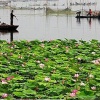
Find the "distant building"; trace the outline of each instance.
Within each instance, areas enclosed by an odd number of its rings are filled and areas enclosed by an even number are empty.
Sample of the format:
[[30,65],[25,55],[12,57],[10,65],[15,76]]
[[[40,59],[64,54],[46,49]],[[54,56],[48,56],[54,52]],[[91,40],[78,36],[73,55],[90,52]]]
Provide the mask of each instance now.
[[8,0],[0,0],[0,6],[8,6],[8,2],[9,3],[11,2]]
[[[15,1],[13,2],[21,1],[22,2],[33,1],[37,2],[38,1],[58,1],[60,0],[8,0],[10,1]],[[7,0],[5,0],[7,1],[9,1]]]

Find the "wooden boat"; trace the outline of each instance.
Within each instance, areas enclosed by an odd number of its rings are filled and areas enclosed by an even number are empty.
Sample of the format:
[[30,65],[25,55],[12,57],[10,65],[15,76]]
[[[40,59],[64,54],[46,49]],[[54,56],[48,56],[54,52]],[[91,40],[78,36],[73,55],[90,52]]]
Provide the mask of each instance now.
[[19,25],[9,25],[5,23],[1,23],[3,24],[0,24],[0,30],[5,30],[12,31],[17,29]]
[[18,33],[18,30],[0,30],[0,33]]
[[83,15],[83,17],[81,14],[80,16],[76,16],[76,18],[96,18],[100,19],[100,16],[87,16]]

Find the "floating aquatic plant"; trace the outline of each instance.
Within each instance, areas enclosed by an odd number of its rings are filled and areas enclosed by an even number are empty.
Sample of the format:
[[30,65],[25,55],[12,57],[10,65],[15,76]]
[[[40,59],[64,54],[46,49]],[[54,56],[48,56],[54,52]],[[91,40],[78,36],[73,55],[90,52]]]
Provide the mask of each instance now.
[[64,99],[71,100],[75,99],[84,100],[93,100],[97,98],[100,99],[100,42],[96,40],[92,40],[88,42],[82,40],[78,41],[74,40],[66,40],[68,39],[62,40],[58,39],[58,40],[47,41],[43,41],[41,42],[37,40],[31,41],[13,41],[10,43],[5,42],[7,41],[0,40],[0,98],[3,99]]

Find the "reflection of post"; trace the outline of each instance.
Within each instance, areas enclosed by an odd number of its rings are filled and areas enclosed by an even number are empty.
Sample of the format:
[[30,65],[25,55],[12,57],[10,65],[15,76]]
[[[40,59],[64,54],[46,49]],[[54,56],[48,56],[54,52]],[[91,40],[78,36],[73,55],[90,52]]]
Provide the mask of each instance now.
[[80,20],[80,18],[77,18],[77,22],[80,23],[81,23]]
[[10,42],[14,41],[13,40],[13,31],[11,31],[10,36]]
[[47,15],[48,5],[48,0],[46,0],[45,11],[46,9],[46,13]]

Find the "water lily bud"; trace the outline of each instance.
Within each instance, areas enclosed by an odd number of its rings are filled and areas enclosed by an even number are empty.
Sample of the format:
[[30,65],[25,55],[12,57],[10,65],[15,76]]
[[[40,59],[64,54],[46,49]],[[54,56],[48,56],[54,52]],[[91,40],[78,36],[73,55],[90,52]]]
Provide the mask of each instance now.
[[69,52],[68,48],[67,50],[66,48],[66,52]]
[[42,64],[39,64],[40,68],[44,68],[44,64],[40,63]]
[[17,47],[15,44],[14,47]]
[[94,64],[98,64],[96,65],[100,64],[98,60],[97,61],[96,59]]
[[59,45],[56,45],[57,48]]
[[78,81],[73,79],[74,83],[75,82]]
[[40,63],[40,61],[38,60],[35,62]]
[[94,55],[97,53],[93,52],[91,53]]
[[66,45],[66,49],[69,49],[68,45],[67,47]]
[[44,48],[45,47],[43,43],[40,45],[40,46]]
[[50,81],[50,78],[49,77],[45,77],[45,81]]
[[69,51],[69,47],[67,45],[66,47],[66,53],[70,52]]
[[7,56],[7,53],[6,53],[3,55]]
[[90,78],[94,78],[94,77],[91,73],[89,76]]
[[12,49],[13,49],[12,45],[11,48]]
[[22,59],[23,58],[20,54],[18,57],[18,58]]
[[85,86],[85,83],[81,82],[80,84],[81,86]]
[[3,55],[2,51],[1,53],[0,51],[0,55]]
[[80,58],[78,58],[78,60],[83,60]]
[[10,53],[10,56],[14,55],[12,54],[14,53]]
[[10,64],[10,62],[7,63]]
[[80,46],[78,45],[80,44],[76,44],[76,47]]
[[22,64],[22,68],[23,67],[26,65]]
[[45,58],[46,63],[48,60],[48,58]]

